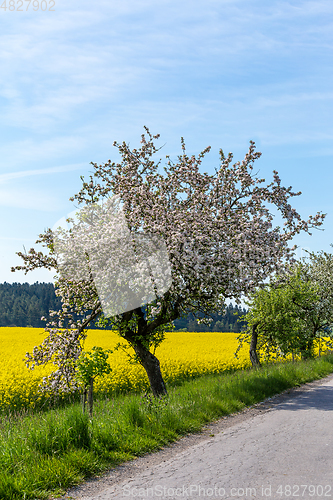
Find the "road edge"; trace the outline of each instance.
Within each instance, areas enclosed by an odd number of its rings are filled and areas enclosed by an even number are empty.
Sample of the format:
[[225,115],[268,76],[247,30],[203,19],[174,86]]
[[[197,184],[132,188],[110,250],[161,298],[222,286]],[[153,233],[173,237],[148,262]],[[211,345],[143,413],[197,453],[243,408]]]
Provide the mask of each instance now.
[[201,432],[188,434],[156,451],[151,453],[148,453],[137,458],[119,465],[93,478],[88,479],[79,485],[68,490],[64,496],[60,497],[51,497],[52,499],[63,500],[78,500],[97,495],[107,488],[116,483],[124,481],[146,469],[166,461],[174,457],[190,447],[211,439],[217,434],[233,426],[272,410],[276,406],[304,392],[310,391],[333,378],[333,372],[322,378],[286,390],[240,411],[220,418],[204,426]]

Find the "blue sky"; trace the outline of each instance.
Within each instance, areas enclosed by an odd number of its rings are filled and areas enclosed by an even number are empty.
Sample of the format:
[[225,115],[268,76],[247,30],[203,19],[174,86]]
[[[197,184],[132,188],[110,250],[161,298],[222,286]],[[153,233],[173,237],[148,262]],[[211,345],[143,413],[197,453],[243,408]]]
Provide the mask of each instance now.
[[332,250],[333,234],[332,168],[333,164],[333,3],[328,0],[303,1],[299,0],[205,0],[177,2],[173,0],[128,0],[116,1],[55,0],[54,12],[29,9],[22,12],[1,9],[0,16],[0,263],[0,282],[19,282],[52,281],[54,273],[40,270],[25,275],[21,272],[11,273],[9,268],[22,262],[14,253],[32,247],[38,235],[76,207],[68,198],[78,192],[81,186],[80,175],[88,176],[92,168],[90,161],[100,163],[119,158],[112,141],[125,141],[137,148],[145,124],[154,133],[161,133],[160,143],[165,145],[161,153],[175,156],[180,153],[180,136],[184,137],[189,154],[196,154],[209,145],[213,148],[201,168],[212,175],[218,163],[218,148],[233,152],[235,161],[243,159],[252,139],[263,156],[257,163],[259,175],[271,182],[273,169],[277,169],[284,184],[304,193],[292,202],[304,218],[319,211],[327,213],[324,231],[314,230],[312,236],[297,236],[295,243],[309,250]]

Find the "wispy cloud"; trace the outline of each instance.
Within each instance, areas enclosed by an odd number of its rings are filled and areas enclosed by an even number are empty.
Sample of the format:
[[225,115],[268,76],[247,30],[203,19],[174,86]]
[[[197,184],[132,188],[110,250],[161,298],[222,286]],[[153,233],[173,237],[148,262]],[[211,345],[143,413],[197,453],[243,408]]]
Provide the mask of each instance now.
[[44,136],[46,134],[20,134],[21,138],[14,137],[10,134],[10,140],[8,140],[8,129],[3,135],[3,139],[0,144],[1,171],[5,171],[12,170],[21,170],[23,164],[26,170],[32,170],[37,164],[42,170],[46,165],[55,166],[61,164],[65,165],[71,163],[75,164],[85,159],[80,153],[84,150],[88,139],[80,131],[80,126],[76,125],[75,129],[68,133],[63,130],[59,129],[57,134]]
[[[0,236],[0,241],[18,241],[22,242],[23,238],[21,237],[8,237]],[[33,242],[34,244],[35,240],[32,238],[30,239],[24,239],[24,241]]]
[[50,174],[66,172],[71,171],[82,169],[82,167],[87,165],[80,163],[75,164],[65,165],[56,167],[52,167],[43,169],[27,170],[22,171],[5,173],[0,175],[0,184],[15,179],[39,175],[46,175]]
[[[44,192],[40,190],[29,187],[25,188],[20,188],[16,187],[11,189],[5,188],[0,188],[0,207],[15,208],[30,210],[34,210],[46,212],[54,212],[59,211],[59,207],[64,203],[58,198],[50,192]],[[26,214],[22,213],[22,218],[29,216]],[[11,217],[11,214],[7,212],[7,217]]]
[[[40,232],[40,223],[53,226],[52,216],[61,217],[69,209],[68,198],[80,189],[77,171],[86,177],[91,170],[90,162],[118,161],[117,149],[112,148],[113,140],[129,142],[132,147],[138,147],[144,124],[154,133],[161,133],[160,145],[168,143],[159,156],[180,154],[180,136],[184,137],[189,153],[197,153],[210,144],[213,150],[207,159],[209,169],[218,158],[218,148],[235,153],[235,160],[242,159],[251,138],[274,157],[290,159],[320,157],[333,154],[332,94],[333,4],[331,0],[161,0],[124,0],[120,2],[81,0],[68,0],[57,4],[55,13],[32,12],[7,15],[0,36],[0,159],[0,221],[8,220],[5,237],[10,239],[18,213],[29,218],[29,230],[34,236]],[[322,189],[329,189],[327,178]]]
[[[212,99],[218,84],[220,94],[235,86],[244,93],[251,89],[256,75],[260,72],[263,85],[273,79],[284,82],[296,76],[291,67],[300,65],[309,51],[321,47],[332,48],[332,32],[328,17],[333,11],[333,3],[323,0],[294,2],[277,0],[269,2],[251,0],[245,6],[244,1],[186,1],[181,4],[169,0],[156,3],[149,0],[139,2],[126,1],[116,5],[112,2],[101,2],[93,10],[88,2],[70,1],[51,17],[36,18],[32,15],[23,21],[17,21],[18,30],[6,30],[0,40],[0,48],[2,95],[5,99],[2,116],[6,125],[26,131],[59,133],[59,127],[66,127],[72,137],[76,132],[80,119],[86,121],[92,113],[100,118],[107,113],[111,114],[121,101],[128,107],[147,100],[158,105],[162,94],[164,105],[172,104],[177,95],[180,101],[185,94],[192,96],[192,89],[206,99]],[[310,76],[305,64],[296,77],[301,81]],[[326,85],[319,74],[316,83],[320,88]],[[287,61],[288,71],[283,66]]]

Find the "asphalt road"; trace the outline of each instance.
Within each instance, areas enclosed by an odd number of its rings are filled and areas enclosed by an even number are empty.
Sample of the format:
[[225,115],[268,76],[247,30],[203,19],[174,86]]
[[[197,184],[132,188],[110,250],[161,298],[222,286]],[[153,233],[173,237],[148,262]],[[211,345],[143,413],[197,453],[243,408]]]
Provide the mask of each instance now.
[[234,416],[228,417],[208,426],[201,435],[190,436],[160,452],[140,458],[131,463],[118,467],[101,478],[87,483],[70,491],[66,497],[84,500],[157,499],[169,500],[192,499],[291,499],[333,499],[333,374],[323,379],[266,401]]

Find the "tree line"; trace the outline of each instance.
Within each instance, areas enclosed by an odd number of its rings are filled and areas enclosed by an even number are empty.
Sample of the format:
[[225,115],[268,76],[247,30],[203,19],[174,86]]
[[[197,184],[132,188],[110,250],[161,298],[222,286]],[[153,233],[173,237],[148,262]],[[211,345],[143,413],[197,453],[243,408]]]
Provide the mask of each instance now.
[[29,326],[41,328],[45,327],[45,321],[40,320],[42,316],[49,317],[49,311],[61,309],[61,299],[55,295],[54,287],[52,283],[41,283],[37,282],[33,284],[25,283],[14,283],[10,284],[6,282],[0,284],[0,327],[25,327]]
[[[41,317],[49,318],[49,311],[53,309],[57,311],[61,309],[61,302],[60,298],[56,296],[53,283],[41,283],[37,282],[33,284],[25,283],[9,283],[5,282],[0,284],[0,327],[34,327],[43,328],[45,324]],[[194,332],[211,332],[215,331],[222,332],[234,332],[239,333],[244,327],[247,322],[241,321],[237,321],[239,317],[246,313],[246,309],[230,304],[226,308],[223,314],[213,314],[213,321],[210,326],[198,323],[194,314],[189,312],[187,316],[174,321],[175,331],[180,330]],[[92,324],[87,328],[100,328],[97,324]],[[198,318],[203,317],[199,312]]]
[[[198,324],[197,319],[194,314],[190,312],[185,318],[178,319],[173,322],[175,326],[175,330],[181,330],[193,332],[233,332],[240,333],[248,323],[244,320],[240,320],[240,317],[246,314],[247,309],[230,304],[224,309],[224,314],[214,313],[211,315],[212,319],[212,325]],[[199,313],[197,317],[202,319],[203,314]]]

